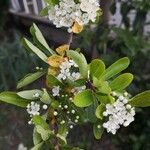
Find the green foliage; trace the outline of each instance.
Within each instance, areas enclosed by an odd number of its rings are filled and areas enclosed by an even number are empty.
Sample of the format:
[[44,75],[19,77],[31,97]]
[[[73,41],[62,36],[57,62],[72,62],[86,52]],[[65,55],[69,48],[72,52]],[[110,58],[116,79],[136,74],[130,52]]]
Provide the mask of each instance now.
[[31,150],[40,150],[42,147],[44,143],[45,142],[42,142],[34,146]]
[[49,46],[46,41],[41,32],[35,23],[34,25],[33,23],[33,26],[31,26],[30,31],[33,37],[34,42],[38,47],[42,49],[47,49],[45,50],[49,51],[50,54],[54,54],[55,53]]
[[35,73],[31,73],[27,75],[22,79],[18,82],[17,87],[17,89],[19,89],[33,82],[41,77],[45,74],[45,71],[39,71]]
[[28,40],[25,38],[22,40],[22,42],[25,48],[29,50],[34,52],[39,58],[42,58],[40,59],[47,63],[48,57],[40,50],[35,46]]
[[90,90],[84,90],[86,91],[82,91],[81,93],[75,95],[74,100],[75,101],[73,101],[76,106],[81,107],[86,107],[92,104],[93,100],[93,98],[92,91]]
[[98,59],[93,60],[90,64],[90,72],[91,76],[98,78],[100,78],[100,77],[105,70],[105,64],[103,63],[104,62]]
[[99,124],[94,124],[93,127],[93,132],[96,139],[99,140],[102,136],[104,130],[103,127]]
[[105,105],[103,103],[101,104],[96,108],[96,112],[95,113],[96,117],[102,120],[103,118],[103,113],[105,110]]
[[79,67],[80,72],[82,76],[83,77],[87,77],[88,75],[88,67],[86,59],[84,56],[84,55],[72,50],[68,50],[70,51],[67,51],[67,56],[74,60],[74,61]]
[[40,99],[43,103],[48,104],[50,104],[52,100],[52,99],[48,93],[46,89],[43,89],[43,94]]
[[26,99],[19,97],[16,93],[12,92],[3,92],[1,93],[0,94],[0,101],[11,104],[21,107],[26,107],[29,101]]
[[150,90],[146,91],[137,95],[130,100],[130,104],[133,106],[138,107],[146,107],[150,106]]
[[[107,104],[111,104],[115,102],[116,98],[113,94],[114,90],[122,96],[126,87],[131,83],[133,79],[133,75],[129,73],[120,74],[125,69],[129,66],[129,59],[126,57],[120,59],[105,69],[105,65],[104,62],[98,59],[94,60],[89,64],[87,62],[83,54],[76,51],[71,50],[67,50],[66,54],[62,60],[68,59],[72,59],[79,67],[79,71],[81,75],[80,79],[77,82],[72,79],[68,79],[64,81],[57,80],[57,71],[55,76],[48,72],[46,79],[46,87],[44,84],[43,90],[30,90],[18,92],[19,93],[5,92],[0,94],[0,100],[4,102],[16,105],[16,106],[25,107],[30,103],[29,100],[36,100],[37,103],[47,107],[46,111],[43,107],[43,113],[37,116],[30,115],[32,123],[35,125],[33,140],[35,145],[32,149],[42,149],[42,147],[48,144],[49,148],[54,148],[55,144],[59,143],[60,147],[67,146],[66,135],[69,128],[73,128],[73,124],[82,124],[86,122],[92,123],[93,127],[93,132],[96,139],[100,139],[104,130],[102,126],[106,119],[103,113],[107,107],[106,103]],[[33,41],[35,42],[36,46],[35,46],[30,42],[26,39],[23,40],[26,48],[34,52],[40,58],[47,63],[48,56],[43,51],[47,49],[52,55],[53,53],[44,39],[41,33],[36,25],[34,24],[31,29],[31,33],[33,36]],[[137,107],[144,107],[150,105],[149,100],[150,95],[148,91],[134,97],[130,99],[130,105]],[[23,79],[18,84],[17,88],[21,88],[33,82],[43,76],[47,72],[43,71],[39,71],[28,75]],[[39,92],[39,97],[36,99],[32,96],[36,93],[34,92]],[[48,66],[48,68],[60,71],[60,68]],[[56,89],[52,89],[56,86],[60,86],[61,90],[60,92]],[[76,87],[77,88],[83,88],[76,92]],[[56,143],[50,142],[56,139]],[[75,85],[80,85],[79,87]],[[71,92],[74,90],[75,92]]]
[[133,79],[133,75],[129,73],[125,73],[121,75],[114,79],[110,84],[110,88],[115,91],[118,90],[122,90],[126,88],[128,86],[129,86]]
[[56,78],[56,77],[51,74],[48,74],[46,78],[46,80],[48,87],[57,86],[63,86],[63,83]]
[[25,99],[31,100],[35,99],[35,100],[38,98],[34,98],[33,95],[37,93],[40,95],[38,96],[42,96],[43,95],[43,91],[36,89],[32,90],[30,90],[22,91],[18,92],[17,95]]
[[106,80],[111,78],[112,77],[116,75],[127,68],[129,65],[129,60],[126,56],[125,58],[122,58],[117,61],[110,66],[110,67],[106,69],[102,76],[102,78]]

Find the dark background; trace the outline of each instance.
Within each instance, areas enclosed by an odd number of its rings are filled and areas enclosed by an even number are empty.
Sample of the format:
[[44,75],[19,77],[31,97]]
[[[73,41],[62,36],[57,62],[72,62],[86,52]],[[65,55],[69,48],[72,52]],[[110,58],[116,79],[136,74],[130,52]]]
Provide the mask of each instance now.
[[[114,13],[116,12],[116,3],[110,0],[106,1],[101,0],[101,4],[104,14],[94,29],[89,26],[77,37],[74,37],[74,42],[73,47],[80,47],[82,51],[87,57],[88,61],[96,57],[103,59],[108,66],[110,64],[119,58],[127,55],[131,59],[131,64],[128,70],[127,70],[135,75],[134,81],[128,90],[133,95],[146,90],[150,89],[150,33],[144,34],[144,26],[147,25],[146,20],[146,16],[150,11],[150,5],[149,0],[137,1],[139,0],[130,0],[121,3],[122,24],[124,25],[124,29],[118,27],[108,26],[109,16],[109,12]],[[0,3],[0,91],[7,90],[16,90],[16,84],[19,79],[29,72],[32,72],[36,66],[42,66],[42,63],[32,54],[27,53],[22,46],[20,41],[23,36],[30,38],[29,33],[29,26],[33,21],[31,18],[26,25],[26,18],[23,22],[21,17],[16,17],[8,12],[9,7],[8,0],[1,0]],[[92,134],[90,125],[86,125],[81,127],[76,127],[68,137],[69,142],[74,145],[79,146],[87,150],[150,150],[150,108],[145,108],[143,109],[138,109],[134,122],[129,127],[120,129],[116,136],[105,133],[103,137],[100,141],[95,141]],[[28,118],[27,114],[25,111],[15,107],[0,103],[0,150],[16,150],[19,143],[23,143],[28,147],[32,147],[32,127],[27,126]],[[51,28],[46,37],[51,47],[60,45],[64,39],[64,30],[56,29],[51,25],[35,21],[41,28],[43,32],[47,32],[47,27]],[[130,24],[128,15],[131,10],[136,10],[136,15],[132,25]],[[60,40],[55,40],[51,37],[51,30],[56,35],[55,38]],[[65,37],[67,40],[67,35]],[[59,37],[62,36],[62,39]],[[109,34],[113,32],[113,34]]]

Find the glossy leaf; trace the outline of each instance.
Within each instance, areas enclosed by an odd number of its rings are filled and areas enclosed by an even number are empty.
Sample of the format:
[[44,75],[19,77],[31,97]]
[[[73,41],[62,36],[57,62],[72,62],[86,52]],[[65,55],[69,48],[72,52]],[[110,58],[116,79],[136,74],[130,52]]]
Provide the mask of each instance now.
[[46,7],[40,11],[40,16],[44,17],[42,16],[48,16],[48,13],[49,9],[50,8]]
[[42,146],[43,146],[44,142],[42,142],[34,146],[31,150],[41,150]]
[[77,94],[76,94],[73,101],[76,106],[81,107],[86,107],[92,104],[93,100],[93,95],[91,90],[85,90],[81,92]]
[[48,87],[57,86],[62,86],[64,84],[60,81],[54,76],[50,74],[48,75],[47,75],[46,79],[47,85]]
[[28,100],[20,97],[15,93],[13,92],[3,92],[1,93],[0,94],[0,101],[11,104],[21,107],[26,107],[29,102]]
[[98,59],[96,59],[92,61],[90,65],[90,74],[95,77],[98,78],[102,75],[101,74],[105,71],[105,64],[103,63],[104,62]]
[[49,126],[44,119],[40,116],[36,115],[37,116],[33,116],[32,120],[35,125],[38,126],[38,125],[42,127],[46,130],[49,130]]
[[77,65],[79,66],[79,70],[83,78],[84,76],[86,78],[88,75],[88,65],[86,59],[82,53],[78,53],[78,52],[72,50],[68,50],[67,52],[67,56],[74,60]]
[[137,95],[131,99],[129,101],[130,104],[135,107],[149,107],[150,105],[150,90],[146,91]]
[[43,89],[43,94],[40,99],[43,103],[48,104],[50,104],[52,100],[46,89]]
[[59,0],[44,0],[46,4],[47,3],[50,5],[55,5],[59,3]]
[[37,125],[36,128],[37,132],[40,134],[43,141],[47,141],[53,133],[49,130],[45,130],[44,128],[39,125]]
[[[101,124],[98,125],[97,123],[93,125],[93,131],[94,135],[97,140],[101,138],[104,131],[104,130]],[[99,128],[97,127],[100,126]]]
[[17,95],[23,98],[31,100],[38,99],[33,96],[33,95],[37,93],[40,95],[38,96],[42,96],[43,95],[43,91],[36,89],[35,90],[31,90],[21,91],[17,93]]
[[114,63],[109,67],[106,69],[102,76],[103,79],[107,80],[116,75],[127,68],[128,67],[130,62],[128,58],[126,57],[120,59]]
[[46,72],[44,71],[37,71],[39,72],[31,73],[27,75],[22,79],[18,82],[17,89],[21,88],[33,82],[43,76]]
[[96,109],[96,110],[95,114],[97,118],[102,119],[103,119],[103,113],[105,110],[106,109],[104,104],[100,104]]
[[104,104],[113,103],[114,101],[113,97],[109,95],[100,93],[97,93],[96,96],[99,101]]
[[34,45],[28,40],[25,38],[22,40],[22,42],[25,47],[26,48],[31,51],[35,53],[40,59],[47,63],[48,57],[38,48]]
[[125,73],[121,75],[114,79],[109,85],[111,89],[115,91],[116,90],[122,90],[126,88],[128,86],[129,86],[133,79],[133,75],[129,73]]
[[94,77],[93,80],[93,84],[98,90],[98,92],[105,94],[110,94],[111,90],[111,89],[107,81],[104,81],[100,79],[98,79]]
[[32,24],[34,25],[31,27],[32,29],[31,28],[32,32],[31,32],[33,36],[37,39],[40,44],[44,47],[52,54],[56,53],[50,48],[45,39],[43,35],[39,29],[36,24]]
[[[94,99],[93,103],[85,109],[86,113],[87,121],[93,123],[95,123],[97,120],[95,113],[95,111],[98,106],[98,102]],[[82,113],[81,115],[83,115]]]
[[35,145],[39,144],[42,140],[41,135],[37,132],[36,127],[35,127],[33,131],[33,141],[34,145]]

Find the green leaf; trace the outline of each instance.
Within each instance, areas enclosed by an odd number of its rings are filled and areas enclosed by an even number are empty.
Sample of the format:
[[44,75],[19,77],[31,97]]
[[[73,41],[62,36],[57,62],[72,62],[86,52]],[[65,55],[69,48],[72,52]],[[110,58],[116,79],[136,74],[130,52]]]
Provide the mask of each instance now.
[[45,39],[43,35],[39,29],[36,24],[32,24],[34,25],[31,27],[31,34],[34,35],[32,36],[36,38],[38,42],[52,54],[56,53],[51,49],[50,48]]
[[55,5],[59,3],[59,0],[43,0],[50,5]]
[[43,76],[46,72],[44,71],[39,71],[35,73],[31,73],[27,75],[22,79],[18,82],[17,89],[21,88],[33,82]]
[[42,145],[43,147],[44,142],[42,142],[34,146],[31,150],[42,150]]
[[34,116],[33,116],[32,120],[35,125],[38,126],[38,125],[42,127],[46,130],[49,130],[49,126],[46,122],[46,120],[43,120],[45,119],[40,116],[36,116],[38,115]]
[[13,92],[4,92],[0,93],[0,101],[1,101],[11,104],[21,107],[26,107],[29,102],[28,100],[20,97],[15,93]]
[[[98,106],[98,102],[94,99],[94,101],[90,106],[85,109],[86,113],[87,121],[89,122],[94,123],[98,120],[97,119],[95,115],[95,111]],[[82,113],[81,115],[83,116]]]
[[39,144],[42,140],[41,135],[37,132],[36,127],[35,127],[33,131],[33,141],[34,145],[35,145]]
[[97,93],[96,96],[99,101],[104,104],[113,103],[114,101],[113,97],[109,95],[100,93]]
[[59,134],[56,135],[62,145],[66,144],[67,142],[65,137]]
[[37,125],[36,128],[37,132],[40,134],[43,141],[47,141],[53,133],[51,132],[53,131],[48,130],[50,129],[46,130],[42,127],[39,125]]
[[129,101],[130,104],[135,107],[149,107],[150,105],[150,90],[146,91],[137,95],[131,99]]
[[133,79],[133,75],[129,73],[125,73],[121,75],[114,79],[109,85],[110,87],[113,91],[118,90],[122,90],[126,88],[128,86],[129,86]]
[[67,128],[66,124],[61,124],[59,125],[59,129],[58,133],[63,136],[66,137],[67,136],[66,132],[67,134]]
[[102,76],[103,79],[107,80],[116,75],[128,67],[130,62],[128,58],[126,57],[120,59],[114,63],[109,67],[106,69]]
[[44,92],[40,99],[43,103],[48,104],[50,104],[52,100],[48,93],[46,89],[43,89],[43,93]]
[[[93,131],[94,135],[97,140],[101,138],[104,131],[104,130],[101,124],[97,124],[97,123],[93,125]],[[100,128],[97,127],[100,126]]]
[[40,97],[43,95],[43,91],[36,89],[35,90],[31,90],[21,91],[17,93],[17,95],[23,98],[31,100],[38,99],[33,96],[33,95],[37,93],[38,93]]
[[46,78],[47,85],[48,87],[59,86],[63,86],[63,83],[56,78],[56,77],[51,74],[48,74]]
[[57,100],[53,100],[51,104],[51,107],[55,109],[58,109],[60,104]]
[[80,73],[81,73],[82,77],[86,78],[88,75],[88,65],[86,60],[83,54],[82,53],[78,53],[78,52],[72,50],[68,50],[67,52],[67,56],[74,60],[74,62],[78,65]]
[[105,64],[103,63],[104,62],[98,59],[93,60],[90,64],[90,74],[95,77],[98,78],[102,75],[101,74],[105,71]]
[[42,16],[48,16],[48,13],[49,9],[50,8],[46,7],[40,11],[40,16],[44,17]]
[[95,114],[97,118],[102,119],[103,119],[103,113],[105,110],[106,109],[104,104],[100,104],[96,109],[96,110]]
[[105,94],[109,94],[111,91],[111,87],[110,89],[109,85],[107,81],[100,80],[102,79],[97,79],[95,76],[93,79],[93,84],[96,88],[97,86],[98,92]]
[[23,38],[22,42],[26,49],[27,49],[33,52],[42,60],[47,63],[48,57],[39,49],[35,46],[28,40],[25,38]]
[[76,106],[81,107],[86,107],[92,104],[93,102],[93,96],[92,91],[88,89],[89,90],[85,90],[75,95],[74,100],[73,101]]

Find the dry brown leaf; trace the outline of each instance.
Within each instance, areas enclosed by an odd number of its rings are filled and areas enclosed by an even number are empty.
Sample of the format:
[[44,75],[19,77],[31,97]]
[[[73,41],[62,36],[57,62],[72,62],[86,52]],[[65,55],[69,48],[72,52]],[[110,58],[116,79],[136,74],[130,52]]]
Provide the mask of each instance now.
[[63,57],[55,54],[51,56],[48,58],[48,64],[53,67],[59,67],[60,63],[63,61]]
[[77,34],[81,32],[83,30],[83,26],[81,24],[80,26],[78,22],[75,22],[72,28],[73,33],[77,33]]
[[69,45],[65,44],[60,46],[56,49],[56,50],[59,55],[64,56],[66,51],[69,50]]

